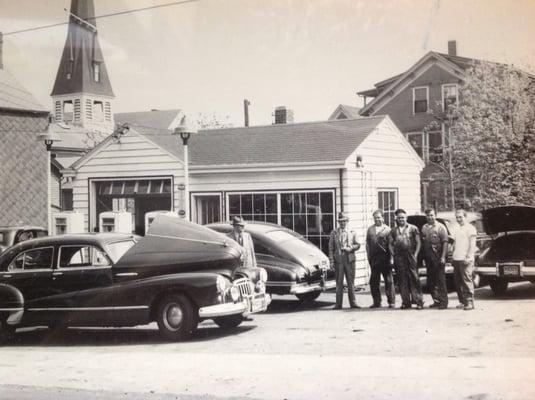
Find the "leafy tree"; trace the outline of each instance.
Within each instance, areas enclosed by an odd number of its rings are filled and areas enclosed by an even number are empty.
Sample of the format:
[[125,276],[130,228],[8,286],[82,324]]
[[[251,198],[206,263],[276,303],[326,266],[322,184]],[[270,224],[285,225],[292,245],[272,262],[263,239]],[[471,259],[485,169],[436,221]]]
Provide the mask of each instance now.
[[474,208],[483,208],[518,203],[535,205],[535,77],[517,69],[513,66],[486,62],[477,62],[467,72],[465,80],[459,89],[459,103],[450,109],[450,117],[451,157],[454,183],[465,185],[473,195],[472,200]]

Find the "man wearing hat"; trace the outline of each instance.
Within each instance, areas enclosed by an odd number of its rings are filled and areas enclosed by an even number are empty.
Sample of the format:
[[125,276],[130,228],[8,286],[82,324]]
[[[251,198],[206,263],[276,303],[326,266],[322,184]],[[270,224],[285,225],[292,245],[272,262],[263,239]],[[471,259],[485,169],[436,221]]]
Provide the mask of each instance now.
[[357,240],[356,233],[347,229],[347,225],[349,218],[341,211],[338,216],[338,223],[339,227],[331,232],[329,243],[329,256],[330,262],[334,267],[336,279],[336,304],[334,309],[342,309],[344,282],[344,276],[345,276],[348,288],[348,295],[350,308],[361,308],[356,304],[354,290],[354,285],[356,262],[355,252],[361,247]]
[[255,254],[253,241],[251,235],[247,232],[245,232],[245,222],[242,218],[238,216],[234,216],[231,223],[233,227],[233,231],[232,231],[226,235],[234,240],[239,244],[245,249],[244,262],[244,268],[257,268],[256,258]]

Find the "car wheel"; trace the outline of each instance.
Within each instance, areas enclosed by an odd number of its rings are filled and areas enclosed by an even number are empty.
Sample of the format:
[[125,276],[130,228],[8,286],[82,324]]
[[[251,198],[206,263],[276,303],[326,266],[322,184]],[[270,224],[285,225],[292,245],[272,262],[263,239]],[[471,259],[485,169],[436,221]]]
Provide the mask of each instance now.
[[12,326],[8,325],[6,321],[0,321],[0,345],[7,343],[12,340],[13,340],[15,333],[15,328]]
[[296,296],[300,301],[305,302],[311,302],[317,299],[321,294],[321,292],[319,291],[314,291],[316,292],[311,292],[299,294],[296,294]]
[[242,315],[233,315],[229,316],[222,317],[216,318],[214,318],[214,322],[221,328],[228,329],[237,327],[242,323],[244,319],[243,319]]
[[197,327],[198,320],[195,312],[195,308],[186,296],[178,294],[172,294],[164,297],[159,303],[157,311],[157,321],[160,332],[165,339],[174,341],[181,340],[185,340],[189,339]]
[[490,286],[493,293],[498,296],[503,295],[506,293],[508,285],[508,281],[500,280],[494,280],[490,282]]

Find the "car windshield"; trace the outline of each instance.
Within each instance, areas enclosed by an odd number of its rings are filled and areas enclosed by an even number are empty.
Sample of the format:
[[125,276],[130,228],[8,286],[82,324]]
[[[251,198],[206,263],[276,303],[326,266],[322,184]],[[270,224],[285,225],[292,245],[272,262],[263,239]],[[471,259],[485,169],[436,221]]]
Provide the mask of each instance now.
[[135,244],[135,240],[129,240],[127,241],[123,241],[111,243],[107,245],[109,252],[110,257],[111,257],[114,264]]

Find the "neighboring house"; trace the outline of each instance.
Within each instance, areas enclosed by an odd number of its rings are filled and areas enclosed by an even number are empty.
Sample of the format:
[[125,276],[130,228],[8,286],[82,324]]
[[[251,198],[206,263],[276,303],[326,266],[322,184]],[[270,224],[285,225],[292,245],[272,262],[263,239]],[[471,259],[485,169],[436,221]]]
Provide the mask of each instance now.
[[352,119],[361,118],[360,112],[361,108],[356,107],[347,105],[340,104],[334,111],[330,116],[328,119],[330,120],[345,119]]
[[429,52],[406,71],[402,73],[377,83],[373,89],[358,92],[364,99],[364,106],[360,112],[361,116],[389,115],[426,164],[422,177],[423,206],[435,205],[440,209],[453,208],[448,202],[449,179],[447,173],[441,165],[443,160],[448,137],[448,107],[458,102],[458,91],[466,70],[474,63],[474,59],[456,56],[456,42],[451,40],[448,44],[448,54]]
[[[387,223],[393,224],[393,211],[400,206],[411,212],[420,211],[420,173],[424,164],[388,116],[378,116],[359,119],[206,130],[192,136],[189,143],[189,209],[184,212],[191,220],[200,224],[228,220],[236,214],[248,220],[260,220],[284,225],[301,233],[323,250],[327,251],[328,236],[336,223],[336,213],[343,210],[349,214],[351,226],[363,241],[367,226],[372,223],[371,213],[378,208],[384,209]],[[126,209],[134,214],[135,232],[144,234],[144,213],[155,210],[182,211],[185,203],[183,152],[182,141],[166,131],[132,126],[126,133],[111,135],[63,173],[73,178],[73,210],[84,213],[87,231],[94,231],[102,211]],[[363,251],[359,252],[360,265],[365,265],[365,256]],[[368,270],[361,268],[360,274],[363,283]],[[389,144],[388,151],[384,151],[384,142]]]
[[[23,224],[47,227],[47,171],[49,170],[48,155],[44,144],[37,141],[38,135],[44,133],[47,127],[49,111],[44,108],[9,72],[3,69],[0,50],[0,138],[1,142],[0,153],[0,225],[16,225]],[[57,165],[53,170],[51,186],[52,207],[59,209],[59,188],[60,184]]]

